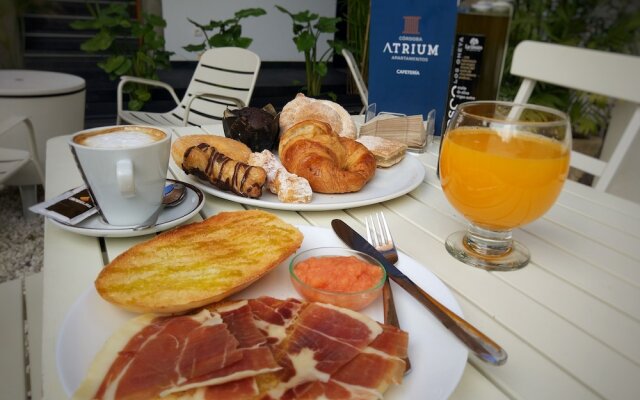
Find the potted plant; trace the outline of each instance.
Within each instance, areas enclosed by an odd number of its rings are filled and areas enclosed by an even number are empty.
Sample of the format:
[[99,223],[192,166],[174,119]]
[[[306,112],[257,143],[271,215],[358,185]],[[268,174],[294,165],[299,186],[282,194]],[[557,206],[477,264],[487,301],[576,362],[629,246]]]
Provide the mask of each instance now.
[[[140,20],[132,19],[128,12],[127,5],[123,3],[113,3],[106,7],[94,6],[87,4],[92,16],[90,20],[78,20],[71,23],[72,29],[85,30],[97,30],[96,34],[81,45],[82,50],[89,53],[108,52],[107,58],[97,64],[113,80],[125,75],[157,80],[157,71],[171,67],[169,58],[172,53],[164,50],[165,42],[164,38],[156,32],[156,27],[166,27],[166,22],[161,17],[143,12]],[[151,98],[151,93],[148,86],[136,83],[131,83],[122,90],[129,95],[128,107],[132,110],[140,110]],[[128,37],[134,37],[137,41],[137,46],[128,45],[120,40]]]
[[[250,17],[256,17],[267,14],[265,10],[261,8],[248,8],[237,11],[232,18],[220,21],[212,20],[206,25],[201,24],[189,18],[188,21],[201,30],[205,38],[201,43],[187,45],[183,47],[186,51],[195,52],[200,52],[213,47],[235,47],[248,48],[254,39],[242,36],[242,27],[239,20]],[[215,32],[212,36],[209,32]]]
[[[516,0],[514,14],[511,24],[505,69],[509,72],[514,48],[520,42],[528,39],[589,48],[620,53],[637,54],[640,35],[640,11],[624,1],[596,0],[569,0],[560,2],[553,0]],[[574,137],[588,137],[602,135],[606,129],[611,105],[607,97],[557,87],[549,84],[538,83],[528,102],[552,107],[565,111],[571,118]],[[514,98],[520,83],[520,79],[505,73],[500,90],[500,98],[510,100]]]
[[306,83],[306,94],[312,97],[320,95],[322,82],[328,71],[327,62],[335,52],[341,52],[344,45],[339,41],[327,40],[329,47],[324,53],[318,54],[317,46],[320,34],[325,33],[333,33],[337,32],[337,25],[342,19],[338,17],[333,18],[320,16],[307,10],[296,13],[292,13],[280,6],[276,4],[277,9],[291,17],[293,25],[293,40],[296,45],[298,51],[304,53],[305,61]]

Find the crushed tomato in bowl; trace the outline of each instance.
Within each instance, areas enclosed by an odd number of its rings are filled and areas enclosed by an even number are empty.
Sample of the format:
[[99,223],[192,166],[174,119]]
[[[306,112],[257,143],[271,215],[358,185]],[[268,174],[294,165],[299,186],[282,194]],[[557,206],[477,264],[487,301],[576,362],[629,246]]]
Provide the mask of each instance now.
[[386,277],[384,269],[375,259],[363,253],[354,250],[339,248],[324,247],[307,250],[300,253],[293,258],[290,265],[290,275],[292,284],[298,293],[308,301],[326,303],[355,310],[359,310],[367,306],[380,296]]
[[361,260],[354,256],[335,256],[331,257],[317,257],[306,259],[295,266],[295,273],[300,280],[308,285],[318,289],[339,292],[354,292],[363,291],[374,287],[380,282],[383,276],[383,272],[381,268]]

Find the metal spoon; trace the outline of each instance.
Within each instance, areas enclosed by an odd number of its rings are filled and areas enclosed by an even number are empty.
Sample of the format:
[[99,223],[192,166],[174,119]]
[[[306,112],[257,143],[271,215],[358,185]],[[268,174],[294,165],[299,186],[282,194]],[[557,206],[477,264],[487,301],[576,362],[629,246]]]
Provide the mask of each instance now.
[[163,202],[162,200],[163,207],[173,207],[181,203],[184,199],[186,195],[186,187],[181,183],[176,182],[165,186],[163,194]]
[[136,231],[147,229],[155,225],[160,214],[164,208],[177,206],[185,200],[187,191],[185,185],[175,182],[166,186],[164,190],[162,203],[159,209],[145,221],[132,229]]

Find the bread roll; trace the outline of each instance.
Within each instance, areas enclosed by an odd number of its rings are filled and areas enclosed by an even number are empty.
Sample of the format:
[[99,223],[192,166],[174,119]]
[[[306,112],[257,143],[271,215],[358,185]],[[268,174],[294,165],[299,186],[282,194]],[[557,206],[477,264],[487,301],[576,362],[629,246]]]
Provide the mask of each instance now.
[[345,193],[359,191],[374,176],[376,168],[376,160],[370,151],[363,145],[352,139],[341,137],[334,133],[328,124],[313,120],[305,120],[295,125],[282,134],[279,145],[279,154],[282,163],[288,171],[302,177],[306,178],[314,192],[327,193]]
[[177,313],[218,301],[248,286],[280,264],[302,244],[303,236],[299,230],[270,213],[257,210],[249,211],[223,212],[206,220],[170,230],[131,248],[116,258],[101,271],[95,283],[98,293],[106,300],[125,309],[137,312]]
[[300,92],[295,98],[284,106],[279,118],[280,130],[281,134],[297,123],[304,120],[316,120],[329,124],[334,132],[340,136],[355,139],[357,136],[357,129],[350,115],[343,107],[336,103],[328,100],[319,100],[307,97]]

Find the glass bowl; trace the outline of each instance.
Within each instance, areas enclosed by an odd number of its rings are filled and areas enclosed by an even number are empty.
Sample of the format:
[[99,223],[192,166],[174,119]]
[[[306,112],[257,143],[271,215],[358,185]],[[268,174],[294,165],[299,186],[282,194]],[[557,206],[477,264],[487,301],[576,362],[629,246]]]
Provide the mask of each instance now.
[[[334,247],[321,247],[300,252],[291,260],[289,268],[291,282],[298,293],[308,301],[326,303],[354,310],[364,309],[381,295],[383,285],[387,277],[384,267],[376,260],[367,254],[350,249]],[[299,264],[311,259],[317,259],[321,262],[309,261],[317,264],[306,274],[299,269]],[[353,263],[351,257],[370,266],[363,268],[347,265]]]

